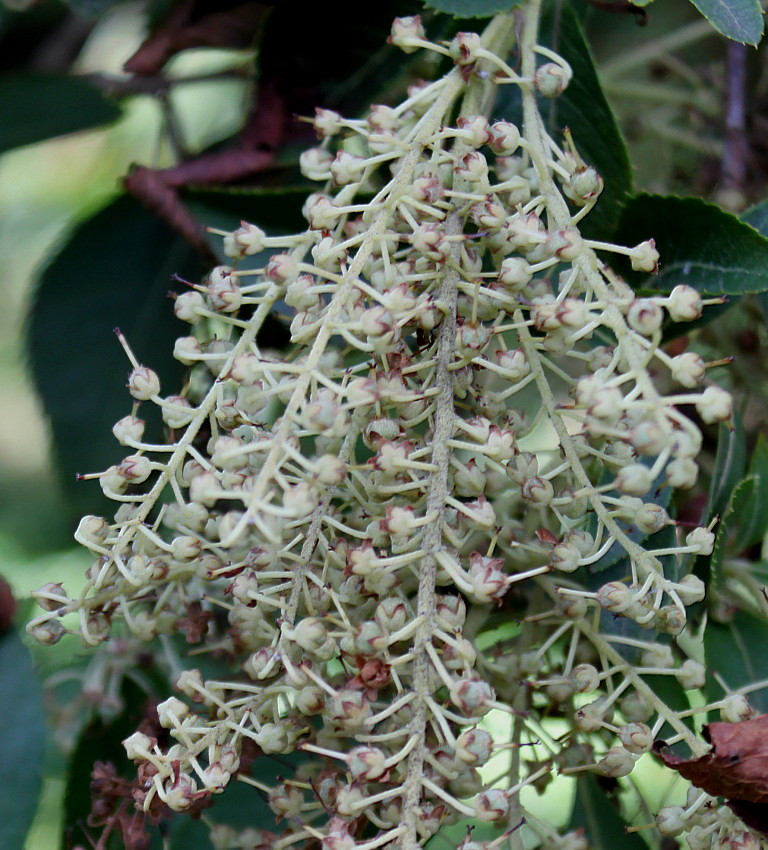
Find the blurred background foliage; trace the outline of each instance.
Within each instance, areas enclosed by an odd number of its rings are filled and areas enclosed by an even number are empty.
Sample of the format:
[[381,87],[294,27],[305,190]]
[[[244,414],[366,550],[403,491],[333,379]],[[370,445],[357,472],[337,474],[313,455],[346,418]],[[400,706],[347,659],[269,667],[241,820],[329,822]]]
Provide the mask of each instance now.
[[[139,355],[174,383],[165,341],[179,333],[166,296],[175,275],[195,279],[213,259],[216,244],[195,230],[195,221],[221,228],[248,216],[269,227],[294,227],[298,153],[313,137],[297,118],[321,104],[355,115],[368,100],[384,102],[413,62],[381,45],[392,17],[420,10],[418,2],[357,3],[314,4],[297,16],[291,4],[157,0],[146,3],[90,0],[7,2],[0,9],[0,343],[0,569],[20,603],[18,619],[26,617],[28,592],[49,580],[78,585],[89,556],[73,547],[71,534],[80,515],[104,510],[98,483],[75,481],[74,472],[94,472],[121,457],[108,426],[129,409],[122,377],[128,367],[110,328],[120,323]],[[646,9],[644,27],[636,14],[612,13],[583,2],[573,5],[594,52],[602,86],[626,140],[635,188],[649,192],[695,194],[738,213],[766,195],[768,71],[764,52],[725,41],[685,0],[659,0]],[[758,299],[703,332],[701,343],[714,351],[737,350],[754,386],[764,386],[764,322]],[[53,850],[60,846],[65,759],[50,740],[45,760],[45,789],[26,850]],[[32,651],[44,677],[62,668],[81,650],[67,642],[52,651]],[[30,374],[55,405],[56,445]],[[744,405],[744,420],[758,421],[765,412],[758,393]],[[88,370],[66,371],[73,349],[87,352]],[[16,645],[0,658],[0,683],[4,664],[27,662]],[[438,18],[429,28],[457,28],[455,20]],[[83,298],[91,305],[92,322],[82,323]],[[127,174],[133,175],[132,196],[122,186]],[[89,417],[73,416],[88,404]]]

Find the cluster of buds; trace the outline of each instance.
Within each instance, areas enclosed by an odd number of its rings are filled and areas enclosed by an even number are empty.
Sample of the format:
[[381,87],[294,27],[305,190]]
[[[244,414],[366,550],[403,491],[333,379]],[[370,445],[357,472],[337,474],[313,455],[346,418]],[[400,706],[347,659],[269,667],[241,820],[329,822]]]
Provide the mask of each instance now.
[[[62,618],[75,612],[86,645],[108,641],[116,626],[145,642],[182,632],[197,651],[216,651],[222,672],[211,680],[190,664],[157,712],[172,746],[139,731],[123,742],[142,779],[137,805],[189,811],[238,780],[265,793],[275,826],[258,840],[279,848],[316,840],[325,848],[420,847],[444,825],[465,819],[498,824],[500,837],[532,832],[550,847],[581,847],[579,833],[562,836],[524,811],[519,791],[543,786],[558,772],[626,776],[666,722],[694,749],[703,746],[645,682],[645,675],[669,674],[687,689],[701,688],[703,669],[672,640],[686,627],[686,609],[704,597],[701,582],[678,571],[712,550],[713,532],[702,527],[681,535],[666,509],[671,491],[694,486],[702,434],[680,409],[692,405],[706,424],[730,419],[731,396],[706,380],[706,364],[692,352],[670,357],[661,347],[662,327],[699,318],[704,302],[692,287],[679,286],[664,296],[640,297],[605,263],[610,252],[627,255],[634,269],[654,273],[660,260],[652,240],[630,248],[584,239],[577,226],[598,201],[603,181],[592,166],[544,132],[537,99],[557,97],[572,79],[568,63],[536,42],[537,6],[528,6],[520,30],[513,15],[497,16],[482,35],[460,32],[448,46],[429,42],[417,17],[396,20],[390,41],[408,51],[427,48],[452,58],[455,67],[436,82],[415,84],[397,107],[377,105],[361,120],[318,109],[313,123],[320,143],[300,157],[303,173],[321,184],[303,205],[309,228],[296,236],[276,237],[249,223],[221,236],[228,262],[176,299],[175,314],[191,327],[173,353],[191,372],[183,395],[164,395],[155,372],[134,360],[127,387],[135,403],[113,432],[129,454],[98,477],[106,494],[121,504],[112,521],[90,515],[82,520],[76,538],[94,554],[83,590],[73,599],[57,584],[37,593],[44,614],[29,624],[34,637],[51,644],[69,630]],[[267,755],[305,754],[297,774],[271,787],[241,768],[245,744]],[[264,351],[256,334],[277,307],[290,310],[290,352]],[[526,117],[523,127],[489,117],[495,88],[518,85]],[[145,442],[141,406],[157,405],[169,430],[166,445]],[[554,705],[573,721],[570,735],[554,734],[544,719]],[[216,848],[245,847],[243,835],[223,825],[214,830]],[[616,581],[594,581],[608,558],[627,565]],[[630,621],[654,634],[629,638],[614,624]],[[523,623],[521,629],[494,632],[500,612]],[[679,389],[664,395],[653,376],[662,370]],[[515,48],[517,73],[504,59]],[[523,746],[531,758],[508,757]]]

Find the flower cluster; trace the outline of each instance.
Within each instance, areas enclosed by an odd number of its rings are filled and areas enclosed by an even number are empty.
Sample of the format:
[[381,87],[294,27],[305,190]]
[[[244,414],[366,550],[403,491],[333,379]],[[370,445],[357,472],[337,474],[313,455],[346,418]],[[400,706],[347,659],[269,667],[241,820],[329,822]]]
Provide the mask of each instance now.
[[[701,753],[702,744],[644,680],[646,675],[672,676],[685,690],[702,687],[704,668],[673,640],[686,626],[687,608],[703,600],[704,586],[689,570],[694,556],[711,554],[714,536],[707,527],[681,532],[667,510],[671,491],[695,485],[702,434],[680,408],[691,405],[706,424],[729,420],[732,398],[707,380],[707,364],[692,351],[672,356],[660,347],[664,324],[698,319],[704,302],[692,287],[679,286],[664,296],[640,297],[606,264],[609,253],[626,255],[634,269],[654,274],[659,258],[652,240],[630,248],[585,239],[577,226],[598,201],[603,181],[567,138],[563,147],[544,130],[537,103],[565,91],[573,73],[563,58],[536,43],[537,5],[529,4],[518,18],[499,15],[482,34],[460,33],[446,46],[428,41],[418,18],[397,19],[390,40],[405,50],[428,49],[452,58],[455,67],[436,82],[415,84],[397,107],[377,105],[361,120],[318,109],[313,122],[320,143],[301,157],[303,173],[321,185],[303,204],[308,229],[292,237],[273,237],[250,223],[221,236],[229,262],[176,298],[175,314],[191,326],[173,352],[191,371],[182,395],[165,395],[153,369],[133,360],[128,385],[134,408],[113,430],[127,457],[97,477],[105,493],[120,504],[114,519],[84,517],[75,536],[95,557],[76,599],[54,584],[36,594],[45,614],[29,624],[34,637],[51,644],[68,631],[61,618],[76,612],[85,644],[108,642],[117,621],[137,641],[159,640],[169,653],[174,632],[219,658],[223,676],[212,679],[173,656],[176,692],[157,707],[158,720],[174,743],[138,731],[123,743],[139,770],[136,806],[189,812],[238,779],[266,794],[276,827],[247,840],[280,848],[318,839],[324,848],[416,848],[445,825],[465,818],[499,824],[499,842],[531,830],[547,847],[584,847],[580,833],[564,835],[524,811],[519,792],[528,786],[541,790],[556,772],[626,776],[663,727]],[[268,786],[241,768],[244,745],[266,754],[304,754],[295,775]],[[287,353],[264,350],[256,337],[267,315],[289,311],[291,344]],[[490,119],[495,90],[517,85],[524,105],[524,126]],[[165,445],[145,442],[141,407],[157,405],[170,435]],[[211,835],[218,850],[247,846],[236,830],[219,825]],[[549,715],[568,719],[569,735],[554,734]],[[519,73],[504,61],[515,45]]]

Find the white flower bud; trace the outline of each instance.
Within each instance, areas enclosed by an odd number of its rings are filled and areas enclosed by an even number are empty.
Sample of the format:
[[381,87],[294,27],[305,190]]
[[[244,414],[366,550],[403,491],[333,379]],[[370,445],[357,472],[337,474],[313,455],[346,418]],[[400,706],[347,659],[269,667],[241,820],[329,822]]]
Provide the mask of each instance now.
[[131,372],[128,381],[128,385],[129,392],[133,398],[140,401],[149,400],[158,395],[160,390],[160,382],[156,373],[152,370],[144,366],[140,366]]
[[626,748],[619,746],[615,746],[606,751],[605,755],[601,758],[597,764],[597,772],[604,776],[614,778],[619,778],[627,775],[632,772],[635,762],[631,754]]
[[651,502],[647,502],[639,506],[633,516],[633,522],[637,529],[645,534],[652,534],[660,530],[671,522],[667,511],[661,506]]
[[159,723],[163,728],[170,729],[175,728],[178,724],[190,711],[189,707],[183,702],[175,697],[171,697],[157,705],[157,711]]
[[685,810],[680,806],[666,806],[659,810],[656,816],[656,826],[662,836],[669,837],[675,837],[679,835],[687,829],[687,819],[685,816]]
[[631,753],[639,755],[649,751],[653,747],[654,737],[652,731],[646,723],[633,722],[619,728],[619,738],[626,749]]
[[686,546],[695,547],[696,554],[704,556],[712,555],[715,539],[715,534],[711,531],[703,527],[699,527],[690,532],[686,537]]
[[655,247],[655,239],[650,239],[634,247],[629,254],[632,270],[645,272],[654,274],[658,272],[658,268],[659,254]]
[[35,641],[44,645],[53,645],[59,642],[66,632],[65,628],[59,620],[55,619],[51,619],[44,622],[27,625],[27,631]]
[[726,722],[740,722],[750,719],[755,716],[755,712],[750,705],[746,697],[741,694],[731,694],[724,698],[720,707],[720,715],[722,720]]
[[534,78],[534,85],[537,91],[543,96],[547,98],[554,98],[560,95],[567,87],[572,76],[566,68],[553,62],[549,62],[542,65],[536,70]]
[[501,789],[496,788],[492,788],[479,794],[475,800],[475,817],[482,822],[496,822],[502,819],[506,819],[509,813],[509,795]]
[[706,673],[704,666],[700,663],[692,659],[687,659],[675,673],[677,679],[685,690],[689,690],[700,689],[705,685]]
[[517,126],[507,121],[498,121],[491,125],[489,132],[489,144],[492,150],[499,156],[512,156],[518,148],[520,143],[520,132]]
[[333,136],[339,133],[343,126],[343,120],[341,114],[329,109],[315,108],[315,118],[313,122],[313,126],[319,138],[325,138]]
[[419,15],[414,16],[404,17],[396,17],[392,25],[391,33],[387,40],[391,44],[398,47],[405,53],[412,53],[423,45],[420,43],[426,40],[425,32]]
[[255,225],[241,221],[241,227],[235,230],[224,238],[223,249],[225,256],[235,259],[239,259],[245,256],[251,256],[264,250],[266,246],[266,235],[264,231]]
[[704,378],[706,373],[706,367],[703,359],[697,354],[693,352],[686,352],[673,358],[670,363],[670,369],[672,378],[686,388],[694,388],[700,385]]
[[705,598],[706,592],[706,588],[704,582],[698,577],[692,574],[688,574],[681,579],[675,587],[678,596],[683,604],[690,605],[701,601]]
[[575,666],[568,677],[571,686],[576,693],[587,693],[594,692],[599,687],[600,681],[599,671],[593,665],[584,663]]
[[677,285],[671,291],[666,303],[667,310],[671,318],[676,322],[693,321],[702,315],[702,300],[700,295],[693,287],[686,285]]
[[113,426],[112,432],[116,439],[123,445],[127,445],[141,441],[144,433],[145,424],[144,420],[129,415],[122,418]]
[[695,461],[689,457],[678,457],[671,461],[667,466],[665,471],[667,483],[672,487],[676,489],[689,489],[694,486],[698,478],[699,468]]
[[650,490],[653,483],[653,478],[650,468],[641,463],[634,463],[620,469],[617,475],[615,485],[617,490],[623,493],[635,496],[643,496]]
[[301,174],[311,180],[318,181],[325,181],[331,177],[330,167],[334,157],[325,148],[315,147],[306,150],[301,153],[299,159],[299,163]]
[[640,298],[632,301],[629,306],[627,313],[627,322],[631,328],[644,336],[650,336],[658,331],[661,327],[664,317],[662,308],[652,300]]
[[711,386],[706,388],[702,394],[696,402],[696,407],[703,421],[708,424],[729,420],[732,414],[733,402],[732,395],[725,390],[717,386]]
[[153,748],[158,744],[156,739],[139,732],[136,732],[121,742],[129,759],[136,761],[145,759],[148,753],[152,752]]

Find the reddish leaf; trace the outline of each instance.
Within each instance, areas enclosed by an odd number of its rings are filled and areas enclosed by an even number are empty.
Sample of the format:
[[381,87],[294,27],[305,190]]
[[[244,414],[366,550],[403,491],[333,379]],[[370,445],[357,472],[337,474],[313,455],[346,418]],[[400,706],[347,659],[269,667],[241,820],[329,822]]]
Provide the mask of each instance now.
[[174,6],[169,13],[124,66],[126,71],[141,75],[156,75],[171,57],[182,50],[195,47],[215,47],[245,49],[253,44],[260,26],[270,10],[269,4],[246,0],[212,3],[208,0],[184,0]]
[[685,759],[662,751],[663,742],[657,742],[656,751],[666,765],[676,770],[694,785],[712,795],[725,797],[733,810],[748,825],[768,835],[768,713],[739,723],[717,722],[704,727],[704,735],[713,748],[703,756],[693,759]]

